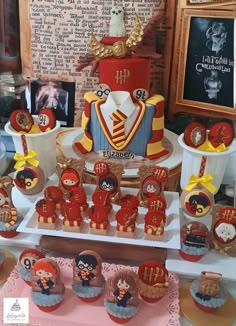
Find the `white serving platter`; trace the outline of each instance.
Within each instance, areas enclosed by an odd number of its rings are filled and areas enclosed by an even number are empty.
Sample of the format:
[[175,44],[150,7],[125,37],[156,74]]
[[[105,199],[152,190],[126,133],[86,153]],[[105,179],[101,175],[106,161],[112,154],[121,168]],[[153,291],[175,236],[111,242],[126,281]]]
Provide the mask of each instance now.
[[199,278],[202,271],[216,272],[222,274],[224,279],[236,281],[236,257],[231,257],[225,254],[221,254],[214,250],[210,250],[203,258],[196,262],[190,262],[183,259],[179,254],[178,250],[173,250],[171,249],[167,251],[166,267],[170,272],[174,272],[186,278]]
[[[173,151],[169,157],[158,164],[158,166],[162,166],[169,169],[173,169],[182,163],[182,159],[183,151],[178,142],[178,135],[177,135],[169,130],[164,129],[164,136],[171,142],[173,147]],[[77,141],[83,137],[84,130],[82,128],[78,128],[66,134],[63,138],[61,144],[61,150],[65,157],[70,158],[76,158],[74,159],[82,158],[77,155],[73,150],[72,145],[76,139]],[[137,178],[138,168],[125,168],[122,178]],[[87,171],[93,173],[94,164],[86,161],[85,167]]]
[[[164,234],[160,241],[147,240],[143,239],[144,221],[144,216],[148,209],[139,206],[139,211],[136,230],[134,238],[127,238],[117,237],[115,234],[116,221],[115,220],[115,212],[121,207],[118,205],[113,205],[113,212],[110,217],[110,227],[107,235],[95,235],[89,233],[89,219],[85,218],[82,226],[80,232],[67,232],[62,230],[62,219],[61,215],[55,230],[51,230],[38,228],[37,218],[37,214],[35,211],[35,202],[32,206],[17,229],[20,232],[42,235],[49,235],[53,236],[73,238],[99,241],[143,246],[178,249],[180,248],[180,231],[179,208],[179,194],[175,192],[165,192],[165,194],[168,206],[166,213],[167,217],[167,221]],[[84,188],[87,195],[89,205],[92,205],[91,196],[95,189],[95,185],[84,185]],[[130,188],[121,188],[122,194],[137,194],[138,189]]]

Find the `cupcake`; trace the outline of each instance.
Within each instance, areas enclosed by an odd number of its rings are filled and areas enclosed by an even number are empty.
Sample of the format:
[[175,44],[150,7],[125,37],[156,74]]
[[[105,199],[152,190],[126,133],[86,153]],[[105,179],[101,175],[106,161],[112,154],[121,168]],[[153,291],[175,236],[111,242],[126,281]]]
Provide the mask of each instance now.
[[73,262],[73,275],[72,290],[82,301],[90,303],[95,301],[101,296],[104,289],[105,284],[105,280],[102,274],[102,261],[100,256],[96,252],[89,250],[87,250],[82,252],[76,256]]
[[107,283],[106,292],[106,296],[104,300],[104,304],[107,312],[112,321],[121,324],[128,322],[132,318],[134,317],[138,310],[139,303],[138,292],[138,282],[137,275],[134,271],[126,269],[118,271],[112,277],[108,279]]
[[17,265],[17,269],[18,273],[23,280],[29,285],[31,285],[31,271],[33,266],[38,259],[43,258],[45,257],[43,253],[35,249],[25,249],[21,254]]
[[183,259],[193,262],[195,262],[199,260],[208,252],[209,248],[209,241],[208,243],[209,232],[207,228],[203,223],[197,222],[190,222],[182,226],[181,231],[181,248],[179,251],[180,254]]
[[0,271],[2,269],[5,259],[5,252],[4,251],[0,249]]
[[53,311],[58,308],[62,301],[64,296],[65,288],[64,284],[60,280],[60,271],[59,267],[55,261],[51,259],[47,258],[40,258],[33,266],[31,272],[31,276],[32,280],[31,284],[32,288],[31,294],[31,298],[36,306],[41,310],[45,312],[49,312]]
[[200,280],[195,280],[192,284],[190,288],[190,292],[196,306],[200,309],[205,312],[213,312],[224,305],[226,302],[226,295],[227,293],[225,289],[222,285],[222,276],[220,273],[208,272],[203,271],[201,274]]
[[163,296],[165,296],[168,291],[169,287],[168,276],[168,272],[166,268],[160,263],[155,261],[147,261],[140,265],[138,270],[139,284],[139,293],[143,300],[152,303],[159,301]]

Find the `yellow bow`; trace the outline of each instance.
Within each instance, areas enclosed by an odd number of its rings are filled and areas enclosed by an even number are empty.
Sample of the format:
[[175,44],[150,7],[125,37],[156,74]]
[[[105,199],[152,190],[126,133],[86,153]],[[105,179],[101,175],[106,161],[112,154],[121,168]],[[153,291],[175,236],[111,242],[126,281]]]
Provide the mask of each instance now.
[[39,161],[35,159],[35,156],[37,156],[37,152],[33,150],[30,150],[26,156],[23,155],[18,153],[15,153],[14,158],[17,161],[14,167],[16,169],[22,168],[23,164],[28,163],[33,166],[36,167],[39,165]]
[[214,180],[213,179],[213,177],[211,174],[207,174],[201,177],[198,177],[194,175],[191,175],[189,178],[190,183],[187,186],[186,184],[185,190],[189,191],[196,187],[199,183],[200,184],[206,188],[209,192],[214,193],[214,192],[216,189],[216,188],[210,181]]
[[211,142],[207,140],[208,141],[204,142],[201,146],[197,147],[197,150],[199,150],[207,152],[222,152],[226,150],[226,147],[224,143],[220,144],[218,147],[214,147],[211,143]]

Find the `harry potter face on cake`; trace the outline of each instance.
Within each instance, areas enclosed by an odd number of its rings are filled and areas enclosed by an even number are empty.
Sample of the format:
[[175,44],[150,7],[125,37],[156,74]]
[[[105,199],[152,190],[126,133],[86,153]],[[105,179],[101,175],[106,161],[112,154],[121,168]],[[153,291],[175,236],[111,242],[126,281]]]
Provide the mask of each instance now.
[[115,176],[111,174],[106,175],[108,176],[100,177],[99,182],[99,188],[102,190],[104,190],[112,193],[115,192],[118,186],[118,184],[117,180]]

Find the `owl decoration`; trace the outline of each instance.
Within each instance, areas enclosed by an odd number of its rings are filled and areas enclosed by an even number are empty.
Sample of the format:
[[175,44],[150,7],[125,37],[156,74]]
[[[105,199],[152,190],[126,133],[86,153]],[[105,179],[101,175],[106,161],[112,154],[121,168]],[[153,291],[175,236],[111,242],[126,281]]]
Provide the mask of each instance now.
[[113,6],[111,10],[111,15],[109,29],[109,36],[112,37],[125,37],[126,35],[126,31],[124,21],[124,11],[122,7],[120,6]]

